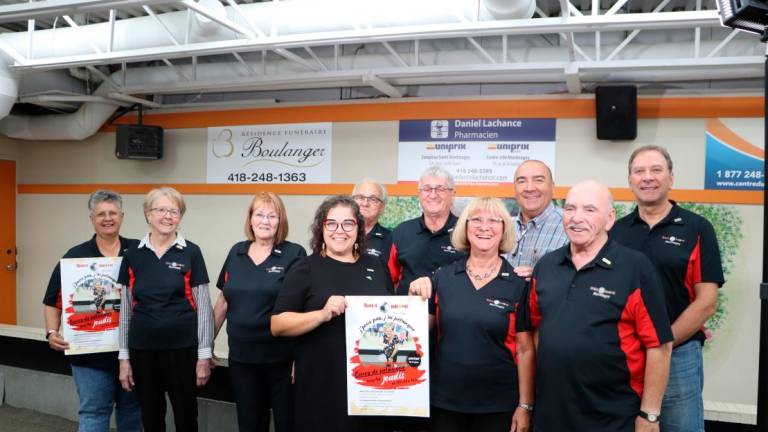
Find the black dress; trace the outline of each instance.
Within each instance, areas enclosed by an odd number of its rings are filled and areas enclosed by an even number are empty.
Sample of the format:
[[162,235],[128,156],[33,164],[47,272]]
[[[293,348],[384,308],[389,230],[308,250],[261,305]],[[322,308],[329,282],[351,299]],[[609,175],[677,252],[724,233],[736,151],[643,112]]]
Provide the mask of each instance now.
[[[346,366],[345,323],[343,314],[297,338],[295,352],[295,428],[296,432],[309,431],[363,431],[367,432],[380,429],[382,425],[380,418],[347,415],[346,387]],[[322,309],[331,295],[391,295],[392,283],[385,268],[377,258],[364,254],[354,263],[346,263],[315,254],[297,261],[286,274],[283,288],[278,295],[274,310],[275,314],[286,312],[308,312]]]

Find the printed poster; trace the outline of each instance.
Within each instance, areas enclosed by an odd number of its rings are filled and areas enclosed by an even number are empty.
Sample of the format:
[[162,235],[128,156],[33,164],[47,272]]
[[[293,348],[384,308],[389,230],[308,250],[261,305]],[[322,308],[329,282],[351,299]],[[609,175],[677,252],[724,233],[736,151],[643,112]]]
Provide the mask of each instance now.
[[764,165],[765,153],[764,148],[756,146],[739,135],[718,119],[709,119],[707,123],[706,142],[705,189],[716,190],[743,190],[762,191],[765,185],[765,178]]
[[365,415],[429,417],[429,339],[427,302],[419,297],[409,296],[346,296],[347,306],[345,313],[346,331],[348,415]]
[[117,283],[122,257],[103,257],[101,258],[77,258],[60,260],[63,314],[62,319],[63,338],[70,343],[70,349],[64,351],[66,355],[118,351],[118,334],[120,303],[120,289]]
[[216,127],[208,128],[207,157],[207,183],[248,184],[267,183],[274,184],[297,183],[303,184],[320,183],[331,183],[331,155],[332,123],[304,123],[300,124],[286,124]]
[[398,182],[417,182],[422,172],[432,166],[440,166],[450,172],[458,184],[514,184],[514,172],[521,163],[533,159],[542,161],[555,171],[556,119],[511,119],[487,118],[483,119],[456,119],[399,121]]

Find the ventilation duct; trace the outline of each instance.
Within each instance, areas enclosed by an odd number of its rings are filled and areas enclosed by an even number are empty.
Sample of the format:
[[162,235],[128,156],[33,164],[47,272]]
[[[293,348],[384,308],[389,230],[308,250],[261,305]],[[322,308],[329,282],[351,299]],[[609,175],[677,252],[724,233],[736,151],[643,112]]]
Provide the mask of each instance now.
[[[262,33],[286,35],[351,29],[363,26],[374,28],[396,25],[412,25],[460,22],[477,19],[531,18],[535,4],[534,0],[424,0],[416,2],[412,0],[366,1],[333,0],[329,1],[289,1],[242,4],[238,8],[248,17],[249,23],[245,23],[241,15],[230,7],[225,7],[217,0],[200,0],[200,5],[247,28],[253,23]],[[87,101],[76,113],[29,117],[25,116],[6,117],[18,95],[18,80],[7,70],[8,58],[0,62],[0,119],[0,132],[14,138],[34,140],[80,140],[92,135],[115,110],[116,105]],[[178,41],[184,40],[187,27],[187,11],[180,11],[157,15],[170,34],[163,31],[153,17],[149,16],[116,21],[114,29],[114,50],[125,50],[167,46],[171,37]],[[78,28],[67,27],[34,31],[31,56],[35,58],[91,54],[94,46],[103,51],[107,50],[109,23],[82,25]],[[195,18],[190,42],[206,42],[232,39],[232,31],[199,14],[194,14]],[[0,41],[18,52],[26,52],[29,45],[28,34],[24,32],[0,34]],[[99,91],[105,92],[103,83]]]

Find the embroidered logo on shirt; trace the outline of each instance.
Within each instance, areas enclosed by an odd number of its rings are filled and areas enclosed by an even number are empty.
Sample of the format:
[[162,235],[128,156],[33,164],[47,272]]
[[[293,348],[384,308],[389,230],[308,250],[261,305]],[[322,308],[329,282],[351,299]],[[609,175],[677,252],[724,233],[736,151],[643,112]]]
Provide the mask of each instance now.
[[167,267],[174,270],[181,270],[183,269],[185,265],[181,263],[173,262],[166,262]]
[[674,246],[681,246],[684,242],[685,244],[685,239],[673,236],[662,236],[662,241],[663,239],[666,244],[676,245]]
[[283,272],[284,268],[285,267],[273,266],[266,269],[267,273],[279,273]]
[[377,257],[381,256],[381,252],[379,250],[372,248],[368,248],[366,251],[367,254],[370,255]]
[[441,246],[442,251],[446,253],[455,254],[457,253],[457,251],[454,247],[450,245],[445,245],[447,246]]
[[383,237],[383,234],[378,232],[377,232],[373,234],[375,235],[373,236],[379,237]]
[[273,248],[273,252],[279,255],[280,254],[282,254],[282,251],[279,249]]
[[509,307],[509,303],[505,302],[501,300],[495,299],[486,298],[486,301],[489,306],[494,307],[500,309],[505,309]]
[[590,286],[590,290],[592,291],[593,296],[601,297],[601,298],[605,299],[609,299],[614,295],[617,293],[614,291],[609,290],[603,287],[594,287]]

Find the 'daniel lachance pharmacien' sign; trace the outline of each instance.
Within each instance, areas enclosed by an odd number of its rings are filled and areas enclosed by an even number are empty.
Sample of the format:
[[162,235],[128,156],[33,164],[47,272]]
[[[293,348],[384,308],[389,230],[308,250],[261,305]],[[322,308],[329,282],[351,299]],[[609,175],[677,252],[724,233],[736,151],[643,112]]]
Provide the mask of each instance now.
[[207,183],[331,183],[331,153],[332,123],[303,123],[296,124],[258,125],[208,128],[207,161]]

